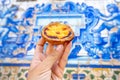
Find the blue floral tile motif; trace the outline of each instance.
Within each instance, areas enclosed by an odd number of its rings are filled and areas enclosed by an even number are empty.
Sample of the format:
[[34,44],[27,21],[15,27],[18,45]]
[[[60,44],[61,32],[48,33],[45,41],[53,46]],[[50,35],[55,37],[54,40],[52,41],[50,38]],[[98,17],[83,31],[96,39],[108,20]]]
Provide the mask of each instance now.
[[111,59],[120,60],[120,13],[118,5],[116,0],[112,3],[107,4],[106,9],[107,13],[108,11],[108,15],[103,13],[97,8],[89,5],[84,2],[81,3],[77,2],[68,1],[59,5],[60,4],[55,3],[55,9],[52,8],[52,4],[51,3],[47,3],[39,4],[37,3],[33,6],[28,7],[21,15],[21,16],[20,20],[17,15],[20,11],[20,5],[13,5],[10,0],[1,0],[0,3],[2,4],[0,10],[0,21],[3,23],[0,23],[0,58],[3,59],[9,58],[14,59],[12,58],[25,59],[32,59],[32,58],[34,51],[35,46],[37,42],[41,37],[40,33],[41,33],[42,28],[47,24],[51,22],[58,21],[67,24],[69,24],[74,31],[75,32],[75,36],[72,42],[73,44],[69,58],[69,60],[72,59],[76,60],[81,58],[86,57],[86,61],[89,58],[99,60],[106,60],[110,61]]

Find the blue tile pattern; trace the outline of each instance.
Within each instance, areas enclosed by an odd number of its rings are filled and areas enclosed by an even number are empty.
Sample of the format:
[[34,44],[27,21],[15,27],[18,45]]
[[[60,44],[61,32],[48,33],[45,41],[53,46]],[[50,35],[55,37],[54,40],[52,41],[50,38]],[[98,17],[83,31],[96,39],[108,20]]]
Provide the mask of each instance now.
[[[54,21],[58,21],[67,24],[71,25],[71,26],[75,33],[75,36],[72,42],[73,44],[69,58],[69,60],[72,59],[77,60],[77,58],[79,58],[86,57],[86,61],[88,58],[106,61],[106,60],[110,61],[111,59],[120,60],[120,26],[120,12],[116,0],[112,3],[107,4],[106,9],[109,14],[110,15],[104,14],[98,9],[96,7],[90,6],[84,2],[82,3],[77,3],[70,1],[68,1],[61,5],[56,4],[56,9],[52,9],[52,4],[50,3],[44,4],[37,4],[33,6],[27,8],[22,15],[20,19],[17,19],[17,16],[16,16],[19,11],[19,6],[15,5],[12,5],[12,3],[6,4],[5,5],[5,1],[6,1],[10,2],[11,0],[1,0],[2,5],[0,6],[4,9],[0,9],[0,21],[3,23],[0,23],[0,56],[1,60],[3,60],[7,58],[11,58],[11,59],[15,58],[20,59],[26,59],[31,60],[33,56],[34,55],[30,53],[30,51],[34,50],[36,43],[41,37],[40,33],[41,33],[42,28],[47,24]],[[35,14],[37,16],[34,18]],[[108,33],[106,37],[106,32]],[[30,21],[33,20],[33,22]],[[19,63],[18,66],[20,66]],[[83,54],[85,53],[86,55]]]

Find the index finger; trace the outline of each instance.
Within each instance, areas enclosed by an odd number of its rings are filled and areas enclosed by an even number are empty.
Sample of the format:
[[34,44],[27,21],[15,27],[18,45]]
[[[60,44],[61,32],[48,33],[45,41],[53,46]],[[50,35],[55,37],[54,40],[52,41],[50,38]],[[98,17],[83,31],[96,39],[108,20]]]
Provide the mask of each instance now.
[[36,46],[36,50],[37,52],[42,53],[43,51],[44,46],[45,42],[46,42],[44,38],[41,38],[38,42]]
[[43,50],[45,42],[44,38],[41,38],[36,45],[35,53],[33,59],[31,63],[30,70],[31,70],[42,61],[45,57],[43,54]]

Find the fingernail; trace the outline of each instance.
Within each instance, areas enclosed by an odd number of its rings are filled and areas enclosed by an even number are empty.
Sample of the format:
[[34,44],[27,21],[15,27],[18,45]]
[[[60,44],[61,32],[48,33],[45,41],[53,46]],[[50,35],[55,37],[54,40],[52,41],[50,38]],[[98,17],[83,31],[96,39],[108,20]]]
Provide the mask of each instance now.
[[58,45],[56,50],[62,50],[63,49],[63,45]]

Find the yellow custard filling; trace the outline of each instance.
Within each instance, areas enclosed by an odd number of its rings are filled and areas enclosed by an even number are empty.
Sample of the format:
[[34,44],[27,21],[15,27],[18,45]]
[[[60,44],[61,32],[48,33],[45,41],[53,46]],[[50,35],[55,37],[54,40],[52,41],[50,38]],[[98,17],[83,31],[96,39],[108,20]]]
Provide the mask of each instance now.
[[67,28],[68,27],[64,24],[57,23],[59,24],[49,25],[51,26],[47,27],[46,34],[49,36],[57,37],[59,39],[65,38],[64,37],[69,35],[70,30],[71,29]]

